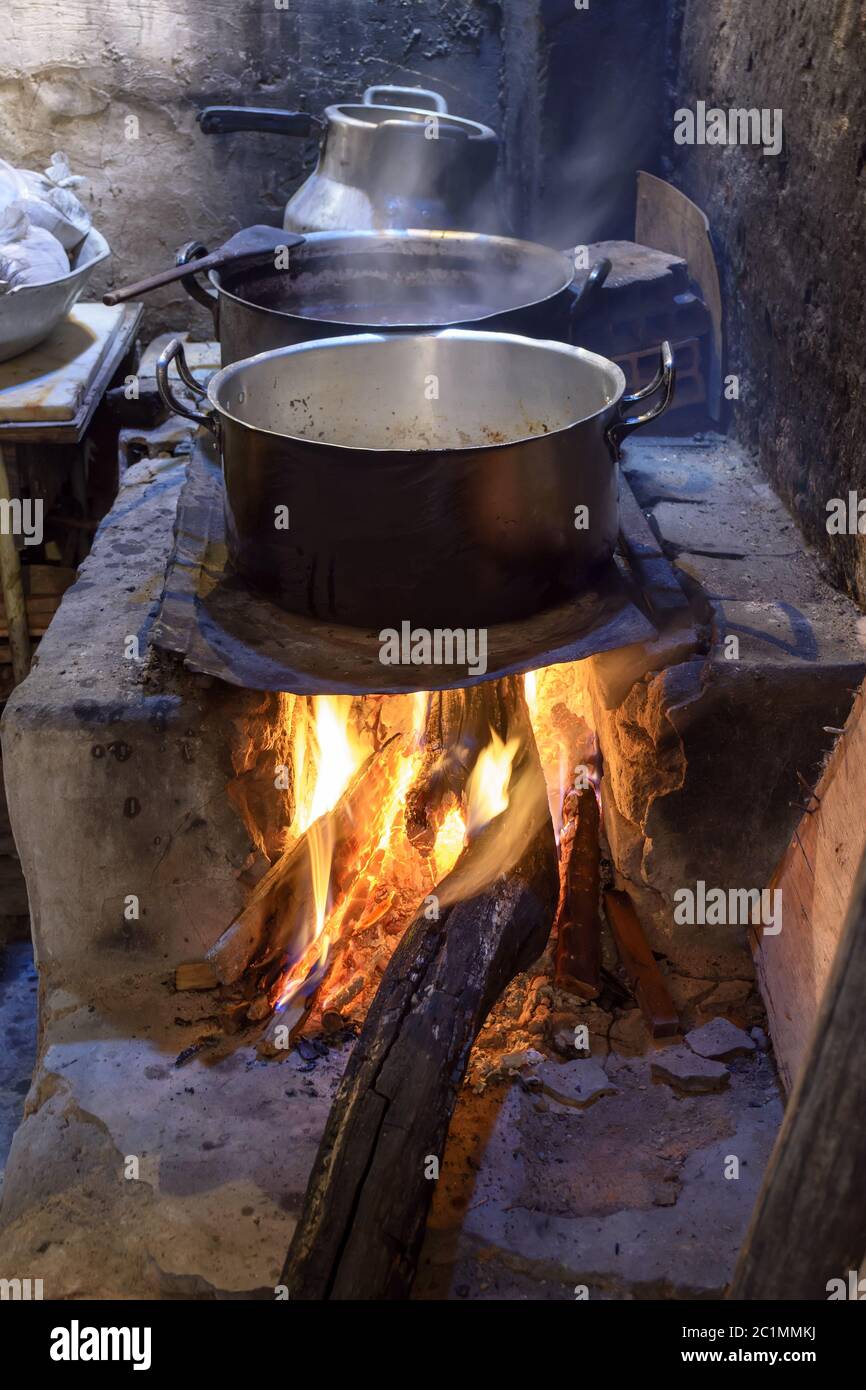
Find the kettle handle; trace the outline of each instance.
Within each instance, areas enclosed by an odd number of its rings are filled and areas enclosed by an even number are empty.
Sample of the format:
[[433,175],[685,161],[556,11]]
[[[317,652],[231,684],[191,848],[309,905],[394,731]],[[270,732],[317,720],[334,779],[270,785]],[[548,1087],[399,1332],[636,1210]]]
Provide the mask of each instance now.
[[635,416],[625,416],[614,421],[607,430],[607,437],[618,457],[620,443],[628,434],[657,418],[668,408],[673,397],[676,380],[676,372],[671,345],[667,340],[660,345],[660,368],[654,379],[646,386],[621,398],[620,404],[631,404],[644,399],[661,389],[663,394],[658,402],[647,411]]
[[324,125],[322,119],[306,111],[292,111],[276,108],[209,106],[198,112],[196,119],[203,133],[210,134],[224,134],[242,131],[282,134],[305,138]]
[[401,96],[409,96],[414,98],[411,109],[424,106],[423,102],[418,101],[418,98],[425,98],[431,109],[441,114],[448,114],[448,109],[446,100],[442,95],[429,89],[405,87],[398,85],[379,84],[366,88],[363,94],[363,105],[406,105],[402,103],[389,101],[381,102],[376,98],[385,93],[388,97]]

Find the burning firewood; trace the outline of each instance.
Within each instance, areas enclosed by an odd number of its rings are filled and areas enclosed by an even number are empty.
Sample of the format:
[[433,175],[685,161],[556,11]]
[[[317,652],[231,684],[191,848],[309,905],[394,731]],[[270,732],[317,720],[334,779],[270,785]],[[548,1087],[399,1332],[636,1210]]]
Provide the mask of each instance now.
[[478,832],[436,891],[435,911],[429,901],[420,909],[393,954],[349,1062],[325,1130],[283,1275],[292,1297],[308,1300],[405,1298],[411,1286],[432,1192],[430,1160],[441,1160],[451,1116],[474,1040],[492,1006],[513,976],[533,962],[545,945],[557,897],[556,851],[544,780],[520,690],[507,691],[512,716],[510,734],[519,725],[521,744],[511,775],[507,807]]
[[554,927],[557,934],[555,978],[557,986],[588,1000],[594,999],[600,994],[601,924],[599,912],[600,890],[600,817],[595,788],[591,785],[579,790],[570,790],[563,801],[563,822],[560,838],[560,892]]
[[206,955],[223,984],[234,983],[250,968],[260,971],[269,965],[281,965],[287,956],[296,922],[315,919],[312,876],[310,870],[311,834],[325,835],[332,846],[330,874],[331,895],[334,902],[350,891],[365,862],[358,852],[359,835],[375,843],[375,817],[384,815],[387,789],[393,784],[402,750],[401,740],[395,736],[365,760],[328,816],[326,827],[315,823],[287,849],[260,881],[245,909]]
[[646,1020],[651,1036],[657,1038],[673,1036],[679,1031],[679,1019],[664,980],[642,928],[628,893],[610,889],[604,895],[606,913],[623,966],[635,991],[635,996]]
[[423,737],[424,761],[420,772],[407,796],[405,818],[407,835],[425,854],[432,849],[443,810],[449,800],[462,798],[469,777],[480,753],[489,741],[492,732],[504,739],[517,700],[522,698],[522,678],[509,677],[465,689],[430,693],[427,704]]

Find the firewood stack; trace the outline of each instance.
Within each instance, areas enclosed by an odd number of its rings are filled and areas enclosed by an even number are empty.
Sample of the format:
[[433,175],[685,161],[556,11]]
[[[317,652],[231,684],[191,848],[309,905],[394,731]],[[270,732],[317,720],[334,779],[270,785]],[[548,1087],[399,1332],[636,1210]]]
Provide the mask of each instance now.
[[[406,1298],[410,1289],[432,1191],[428,1164],[441,1160],[452,1113],[475,1039],[490,1009],[510,981],[540,956],[550,932],[559,891],[556,847],[545,782],[520,678],[507,678],[464,691],[436,693],[428,698],[420,764],[392,834],[404,836],[416,861],[425,862],[430,888],[417,894],[401,938],[385,964],[325,1130],[283,1277],[295,1299]],[[406,740],[399,734],[383,740],[358,770],[333,808],[286,848],[259,882],[243,912],[228,928],[204,961],[178,971],[177,988],[223,988],[224,1032],[272,1054],[300,1035],[316,997],[323,1031],[341,1028],[343,1007],[371,982],[351,976],[336,988],[329,984],[328,967],[391,904],[384,885],[376,881],[378,854],[363,858],[382,833],[376,818],[394,781]],[[467,819],[466,840],[450,872],[437,884],[433,851],[442,820],[456,806],[468,809],[472,771],[494,736],[512,744],[506,808],[476,826]],[[313,951],[309,973],[287,1007],[274,1013],[275,993],[299,922],[312,920],[315,908],[310,868],[315,851],[310,835],[325,836],[330,847],[330,913],[340,912],[341,935],[329,957]],[[214,1058],[232,1044],[226,1036],[204,1040]]]
[[[469,842],[451,874],[437,887],[438,911],[420,910],[395,951],[352,1054],[326,1126],[282,1278],[294,1299],[401,1299],[409,1295],[433,1189],[429,1164],[442,1158],[450,1120],[474,1041],[489,1011],[510,980],[540,955],[549,933],[558,891],[556,849],[543,774],[519,684],[502,681],[495,693],[464,692],[464,728],[478,727],[474,702],[496,700],[511,735],[518,729],[522,745],[513,769],[508,807]],[[428,782],[427,808],[435,802],[439,780]],[[452,768],[445,779],[453,789],[460,775]]]

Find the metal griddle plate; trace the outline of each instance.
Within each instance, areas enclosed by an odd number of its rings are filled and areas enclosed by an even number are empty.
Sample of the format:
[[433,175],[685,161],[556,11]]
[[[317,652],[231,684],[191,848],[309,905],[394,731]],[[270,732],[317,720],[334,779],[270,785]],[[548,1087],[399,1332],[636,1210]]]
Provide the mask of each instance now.
[[628,584],[613,561],[594,589],[534,618],[487,628],[487,671],[473,675],[464,667],[436,665],[383,665],[379,658],[381,644],[378,633],[329,623],[287,613],[227,571],[222,476],[209,439],[197,435],[178,509],[174,549],[152,638],[155,647],[181,657],[186,668],[246,689],[286,691],[299,694],[378,694],[465,687],[515,673],[576,660],[633,643],[652,641],[658,633],[631,600]]

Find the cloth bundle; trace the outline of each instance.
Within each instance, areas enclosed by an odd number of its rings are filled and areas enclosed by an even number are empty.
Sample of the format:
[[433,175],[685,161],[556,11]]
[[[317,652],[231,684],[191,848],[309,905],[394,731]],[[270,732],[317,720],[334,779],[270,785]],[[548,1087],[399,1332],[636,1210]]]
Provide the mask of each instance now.
[[70,261],[91,227],[89,214],[71,190],[83,181],[71,174],[66,156],[56,151],[48,168],[42,173],[19,169],[0,159],[0,294],[24,285],[39,284],[58,279],[70,271]]

